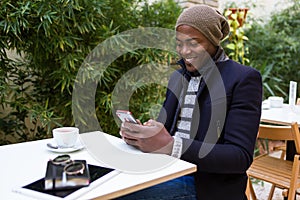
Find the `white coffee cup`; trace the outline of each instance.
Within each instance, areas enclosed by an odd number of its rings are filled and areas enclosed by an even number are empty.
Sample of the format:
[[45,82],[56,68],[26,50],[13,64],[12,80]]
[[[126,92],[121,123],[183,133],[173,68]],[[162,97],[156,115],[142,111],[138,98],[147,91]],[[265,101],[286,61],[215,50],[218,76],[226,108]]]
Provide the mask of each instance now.
[[63,127],[59,128],[52,129],[53,137],[56,143],[59,148],[67,148],[74,147],[77,142],[77,141],[79,137],[79,129],[75,127]]
[[281,97],[276,96],[272,96],[268,98],[269,102],[271,108],[281,108],[283,105],[283,98]]

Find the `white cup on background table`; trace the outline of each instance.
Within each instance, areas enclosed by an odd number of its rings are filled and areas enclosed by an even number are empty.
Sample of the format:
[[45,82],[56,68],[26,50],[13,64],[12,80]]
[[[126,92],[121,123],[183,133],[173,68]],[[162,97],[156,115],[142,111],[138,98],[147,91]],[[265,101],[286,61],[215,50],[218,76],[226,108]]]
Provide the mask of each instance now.
[[273,96],[271,96],[267,99],[269,100],[269,104],[271,108],[281,108],[283,105],[283,97]]

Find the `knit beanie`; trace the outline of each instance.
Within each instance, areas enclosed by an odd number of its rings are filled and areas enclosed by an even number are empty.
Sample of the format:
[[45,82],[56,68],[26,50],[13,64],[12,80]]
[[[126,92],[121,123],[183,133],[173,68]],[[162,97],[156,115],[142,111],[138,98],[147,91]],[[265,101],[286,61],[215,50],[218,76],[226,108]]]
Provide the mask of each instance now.
[[229,25],[225,17],[217,10],[209,6],[205,5],[201,4],[203,5],[198,5],[188,8],[181,13],[177,20],[175,28],[176,30],[178,26],[183,25],[188,25],[196,29],[202,33],[210,42],[216,46],[220,46],[220,41],[221,41],[228,35],[229,31],[230,30]]

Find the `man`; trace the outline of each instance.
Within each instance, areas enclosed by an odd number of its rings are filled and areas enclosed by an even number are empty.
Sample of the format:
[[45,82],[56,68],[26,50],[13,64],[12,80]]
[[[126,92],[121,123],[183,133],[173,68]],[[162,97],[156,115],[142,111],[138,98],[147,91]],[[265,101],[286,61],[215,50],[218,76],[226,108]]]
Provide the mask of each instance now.
[[261,113],[262,91],[262,82],[260,73],[251,67],[244,66],[228,58],[219,43],[229,34],[229,25],[225,18],[217,10],[205,5],[198,5],[185,10],[179,17],[176,24],[176,49],[181,58],[179,62],[182,68],[174,73],[170,78],[163,108],[157,120],[150,120],[143,125],[126,122],[122,123],[120,133],[125,142],[145,152],[153,152],[167,154],[195,164],[197,165],[197,172],[192,175],[176,179],[123,197],[125,199],[185,199],[218,200],[222,199],[239,200],[247,199],[245,193],[247,182],[246,172],[253,159],[253,154]]

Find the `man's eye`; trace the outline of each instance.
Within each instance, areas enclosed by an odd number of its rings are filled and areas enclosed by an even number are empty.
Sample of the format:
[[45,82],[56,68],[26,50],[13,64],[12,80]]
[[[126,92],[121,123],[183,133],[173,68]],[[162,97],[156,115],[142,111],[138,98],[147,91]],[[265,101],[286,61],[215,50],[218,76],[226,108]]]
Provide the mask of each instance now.
[[197,42],[192,42],[194,43],[190,43],[189,46],[195,47],[199,45],[198,44]]
[[177,48],[178,47],[182,47],[182,44],[180,43],[176,43]]

